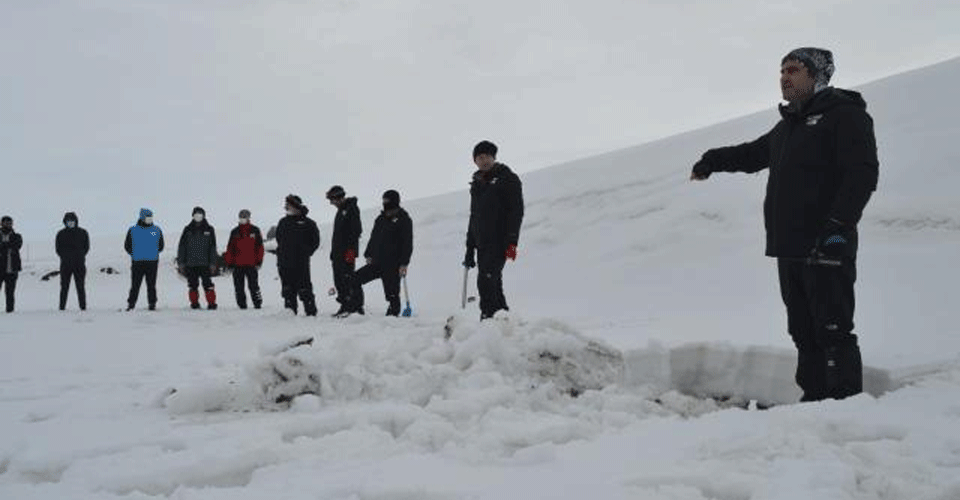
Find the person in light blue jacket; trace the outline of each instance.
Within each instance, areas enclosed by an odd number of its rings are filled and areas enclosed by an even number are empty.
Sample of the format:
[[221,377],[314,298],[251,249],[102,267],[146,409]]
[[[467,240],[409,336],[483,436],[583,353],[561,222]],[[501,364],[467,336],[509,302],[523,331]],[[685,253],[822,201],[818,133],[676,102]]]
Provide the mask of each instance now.
[[159,258],[159,254],[164,248],[164,241],[161,228],[153,223],[153,212],[149,209],[142,207],[138,222],[128,230],[124,245],[126,252],[132,257],[131,276],[131,288],[129,294],[127,311],[134,309],[138,298],[141,284],[145,277],[147,284],[147,294],[149,310],[155,310],[157,301],[156,284]]

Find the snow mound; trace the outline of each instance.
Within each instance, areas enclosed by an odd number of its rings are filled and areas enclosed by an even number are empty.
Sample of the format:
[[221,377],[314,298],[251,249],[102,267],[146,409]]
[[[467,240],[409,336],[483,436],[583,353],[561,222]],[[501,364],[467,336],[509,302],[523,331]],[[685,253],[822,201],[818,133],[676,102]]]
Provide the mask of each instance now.
[[302,395],[311,395],[326,403],[337,401],[399,401],[423,407],[437,398],[447,398],[459,391],[500,390],[522,392],[543,388],[558,394],[577,397],[587,391],[596,391],[619,384],[623,380],[624,365],[623,356],[618,350],[584,336],[558,321],[544,320],[529,324],[502,313],[492,320],[480,323],[460,317],[450,317],[443,330],[433,328],[405,329],[392,336],[375,335],[298,337],[287,342],[261,346],[259,358],[236,377],[220,382],[205,382],[191,387],[171,391],[164,404],[174,414],[208,411],[262,409],[285,407]]
[[[305,336],[261,346],[260,357],[225,381],[207,381],[162,395],[162,403],[172,415],[205,412],[291,409],[300,413],[338,403],[361,402],[389,402],[424,407],[463,399],[465,409],[476,405],[468,400],[506,398],[510,405],[530,405],[539,398],[577,398],[591,392],[603,393],[602,398],[624,395],[662,405],[672,413],[695,415],[733,405],[746,407],[753,400],[760,407],[795,403],[801,395],[794,381],[795,353],[789,350],[715,343],[688,344],[668,349],[654,342],[646,348],[622,352],[588,336],[559,321],[548,319],[528,322],[500,312],[493,320],[480,322],[461,316],[451,316],[440,329],[435,322],[420,320],[413,328],[386,322],[358,323],[346,331],[328,335]],[[895,386],[887,371],[865,367],[865,392],[877,397]],[[693,402],[689,399],[721,401],[720,406]]]

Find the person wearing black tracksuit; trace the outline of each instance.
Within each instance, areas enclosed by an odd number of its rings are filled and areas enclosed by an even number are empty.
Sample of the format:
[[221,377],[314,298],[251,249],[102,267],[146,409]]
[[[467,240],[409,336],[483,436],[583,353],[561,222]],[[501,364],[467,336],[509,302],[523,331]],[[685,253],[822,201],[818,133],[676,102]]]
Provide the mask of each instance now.
[[358,255],[359,241],[362,231],[362,225],[356,197],[347,197],[342,186],[334,185],[326,194],[328,200],[337,210],[333,226],[330,257],[331,261],[335,287],[337,294],[337,302],[341,304],[339,309],[333,316],[345,315],[355,311],[350,311],[352,283],[355,272],[355,262]]
[[5,289],[6,309],[7,314],[14,312],[15,304],[15,293],[18,276],[22,268],[20,253],[23,243],[22,236],[14,231],[12,217],[5,215],[0,220],[0,285]]
[[285,200],[285,208],[287,215],[279,221],[276,231],[278,273],[281,280],[282,294],[286,308],[291,309],[296,315],[298,308],[298,297],[303,304],[305,315],[316,316],[318,312],[310,272],[310,258],[320,246],[319,228],[314,221],[307,217],[309,210],[298,195],[288,195]]
[[60,291],[59,310],[65,310],[69,292],[71,277],[75,283],[79,309],[86,310],[85,278],[86,272],[85,259],[90,247],[89,237],[86,230],[79,227],[77,215],[73,212],[67,212],[63,218],[64,228],[57,233],[55,241],[56,252],[60,259]]
[[713,172],[754,172],[769,168],[764,210],[766,233],[766,255],[777,258],[781,293],[788,314],[788,330],[798,351],[796,382],[804,392],[801,401],[814,401],[829,398],[840,399],[862,392],[862,364],[857,335],[853,334],[855,265],[858,246],[857,226],[866,205],[877,185],[879,164],[872,120],[860,93],[827,86],[834,69],[832,53],[826,49],[800,48],[788,53],[781,62],[781,85],[784,99],[789,103],[780,107],[781,119],[772,130],[752,142],[707,151],[693,167],[692,180],[704,180]]
[[474,174],[470,189],[471,201],[466,240],[466,252],[463,265],[468,268],[478,266],[477,286],[480,297],[481,320],[493,317],[498,310],[509,310],[503,291],[502,273],[507,259],[516,260],[517,248],[524,211],[521,180],[509,167],[496,161],[497,146],[488,141],[482,141],[474,147],[473,156],[478,169]]
[[367,264],[356,272],[351,292],[352,304],[350,312],[362,312],[364,303],[363,285],[376,279],[381,279],[385,297],[388,303],[387,316],[398,316],[401,312],[400,289],[401,279],[406,275],[413,249],[412,221],[409,215],[400,205],[400,194],[394,190],[388,190],[382,195],[383,210],[376,219],[364,255]]
[[201,207],[195,207],[192,212],[192,221],[184,228],[179,241],[177,259],[178,271],[188,279],[188,300],[192,309],[200,309],[199,288],[202,282],[208,311],[217,309],[216,294],[214,285],[211,278],[216,271],[218,258],[215,230],[209,223],[205,216],[205,210]]

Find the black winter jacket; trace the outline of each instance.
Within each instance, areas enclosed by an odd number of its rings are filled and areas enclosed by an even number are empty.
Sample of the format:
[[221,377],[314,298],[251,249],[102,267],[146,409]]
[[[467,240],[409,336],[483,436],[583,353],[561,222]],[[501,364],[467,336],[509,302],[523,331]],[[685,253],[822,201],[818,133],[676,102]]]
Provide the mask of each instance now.
[[331,243],[331,251],[330,256],[331,260],[343,260],[347,250],[352,249],[358,253],[359,251],[359,241],[362,231],[362,225],[360,217],[360,213],[357,204],[357,198],[351,197],[345,199],[343,204],[338,210],[334,222]]
[[61,258],[61,267],[74,268],[85,267],[85,257],[89,251],[90,245],[88,233],[85,229],[76,226],[73,228],[66,228],[62,229],[57,233],[55,241],[56,254]]
[[467,232],[466,244],[468,249],[490,246],[500,249],[506,249],[508,245],[518,243],[520,230],[524,213],[524,205],[522,193],[522,184],[518,176],[505,165],[498,163],[488,171],[484,172],[479,170],[474,173],[470,190],[471,198],[470,215]]
[[22,236],[11,229],[7,233],[0,229],[0,274],[6,274],[7,272],[16,273],[22,271],[22,266],[20,252],[23,243]]
[[407,212],[402,207],[391,210],[385,210],[376,218],[369,242],[364,253],[364,257],[372,259],[374,263],[384,269],[409,265],[413,247],[412,221]]
[[313,220],[307,217],[308,210],[304,206],[302,215],[287,215],[279,221],[275,235],[277,246],[277,262],[279,267],[298,267],[306,264],[319,247],[320,243],[319,228]]
[[214,228],[205,219],[199,223],[192,222],[184,227],[178,244],[177,263],[182,266],[189,267],[208,267],[212,265],[216,265],[218,261],[217,246]]
[[877,185],[879,165],[872,118],[866,111],[866,103],[858,92],[828,87],[814,96],[797,110],[782,104],[779,110],[782,118],[771,131],[752,142],[708,151],[702,157],[715,171],[742,172],[750,173],[769,168],[764,211],[766,234],[766,256],[794,258],[808,256],[813,248],[818,234],[831,218],[843,223],[854,233],[865,206]]

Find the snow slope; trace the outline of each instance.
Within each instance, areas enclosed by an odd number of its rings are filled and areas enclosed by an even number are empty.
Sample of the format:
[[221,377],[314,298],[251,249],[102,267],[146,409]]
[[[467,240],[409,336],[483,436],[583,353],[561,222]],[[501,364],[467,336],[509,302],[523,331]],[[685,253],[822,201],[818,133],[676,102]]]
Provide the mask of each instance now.
[[[0,317],[0,498],[349,499],[639,498],[660,499],[954,499],[960,497],[960,337],[954,325],[952,290],[960,272],[951,262],[960,248],[955,196],[958,183],[952,139],[959,133],[948,91],[960,84],[960,59],[871,83],[862,88],[876,122],[881,158],[881,184],[862,223],[857,322],[872,392],[840,402],[777,406],[767,411],[748,411],[704,396],[782,402],[797,397],[790,381],[791,354],[772,261],[763,257],[760,207],[765,176],[717,175],[704,184],[686,181],[690,166],[705,148],[755,138],[777,120],[773,110],[680,136],[524,175],[527,206],[519,260],[505,274],[512,315],[480,324],[475,309],[458,312],[466,196],[463,192],[405,203],[415,222],[415,256],[409,280],[414,319],[378,318],[385,305],[374,287],[367,290],[369,316],[340,321],[291,317],[282,310],[271,256],[262,276],[267,307],[261,311],[236,311],[227,279],[217,279],[221,311],[187,311],[184,282],[175,278],[166,253],[160,283],[161,311],[119,314],[129,277],[121,239],[95,241],[89,268],[111,265],[120,275],[90,273],[90,311],[54,312],[57,284],[37,279],[55,266],[50,242],[30,241],[17,314]],[[275,396],[286,389],[276,371],[316,393],[278,403]],[[314,259],[314,284],[320,295],[331,283],[323,249]],[[315,205],[314,212],[328,241],[332,212]],[[173,249],[182,222],[160,219]],[[283,346],[307,337],[313,345],[284,350]],[[450,340],[443,333],[451,313],[454,323]],[[334,303],[324,296],[320,311],[330,313]],[[212,221],[225,238],[228,221]],[[363,214],[368,231],[373,213]]]

